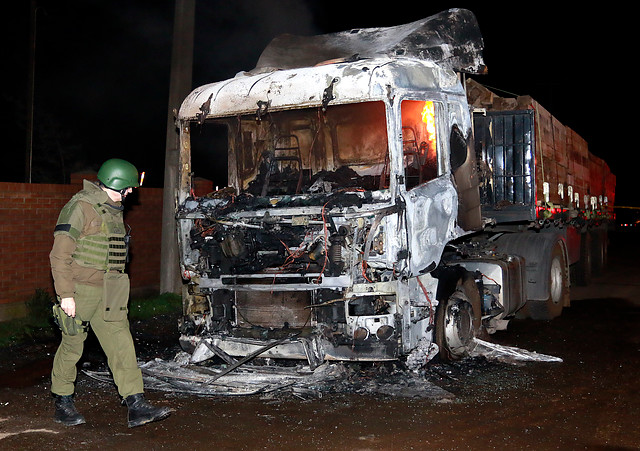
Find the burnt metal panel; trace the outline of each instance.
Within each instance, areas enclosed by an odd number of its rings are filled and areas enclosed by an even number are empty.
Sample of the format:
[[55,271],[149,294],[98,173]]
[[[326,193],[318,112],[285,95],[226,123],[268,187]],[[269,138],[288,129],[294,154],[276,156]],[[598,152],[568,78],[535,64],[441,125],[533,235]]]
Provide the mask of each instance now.
[[536,219],[535,170],[534,148],[535,149],[534,110],[522,110],[520,111],[492,111],[482,115],[474,115],[474,126],[476,153],[480,167],[481,184],[480,188],[482,212],[483,217],[492,218],[499,222],[531,221]]
[[351,61],[361,58],[369,58],[382,56],[397,57],[411,57],[434,61],[439,65],[457,71],[471,73],[482,73],[486,71],[482,55],[484,45],[481,33],[475,16],[471,11],[464,9],[451,9],[414,22],[393,27],[357,29],[315,36],[298,36],[287,34],[278,36],[264,49],[253,72],[257,73],[277,69],[288,69],[314,66],[327,61]]

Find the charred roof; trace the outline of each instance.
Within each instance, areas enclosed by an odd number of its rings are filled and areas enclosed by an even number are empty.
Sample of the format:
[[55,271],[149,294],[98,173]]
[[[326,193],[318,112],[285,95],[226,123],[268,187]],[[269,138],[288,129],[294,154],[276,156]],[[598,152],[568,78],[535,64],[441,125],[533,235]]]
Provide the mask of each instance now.
[[464,9],[451,9],[411,23],[391,27],[358,29],[328,34],[312,36],[298,36],[286,34],[277,37],[264,49],[253,72],[258,73],[275,70],[308,67],[335,60],[353,60],[361,58],[390,57],[410,57],[432,61],[441,66],[458,72],[475,73],[483,73],[485,69],[482,52],[484,46],[482,36],[475,16],[471,11]]

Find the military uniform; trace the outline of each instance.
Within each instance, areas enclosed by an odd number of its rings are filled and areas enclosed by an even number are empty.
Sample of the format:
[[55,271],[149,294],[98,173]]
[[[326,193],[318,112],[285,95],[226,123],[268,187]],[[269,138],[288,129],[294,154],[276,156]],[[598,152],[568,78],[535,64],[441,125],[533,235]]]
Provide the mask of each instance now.
[[[137,364],[134,346],[127,317],[128,289],[128,280],[124,271],[126,257],[125,230],[122,214],[122,202],[112,202],[106,192],[95,184],[85,180],[81,191],[72,198],[61,211],[54,233],[54,243],[50,256],[51,266],[56,292],[60,299],[75,298],[76,316],[90,324],[105,353],[119,393],[123,398],[143,392],[142,374]],[[54,358],[51,391],[56,395],[65,396],[73,394],[76,377],[76,365],[81,357],[87,333],[83,332],[76,335],[62,334],[62,340]],[[118,275],[121,289],[114,304],[109,306],[105,305],[104,292],[105,276]]]
[[119,393],[128,407],[128,427],[134,427],[167,418],[173,410],[167,407],[154,407],[144,398],[142,374],[138,366],[128,320],[129,279],[124,271],[127,253],[122,201],[126,195],[139,186],[137,169],[129,162],[119,159],[111,159],[104,162],[97,174],[98,183],[83,181],[83,189],[70,200],[61,211],[54,232],[54,243],[50,256],[51,268],[59,304],[53,307],[53,314],[62,331],[62,340],[54,358],[51,390],[55,400],[54,421],[71,427],[87,422],[75,407],[73,398],[76,376],[76,365],[82,355],[87,332],[84,324],[89,324],[95,333],[105,353]]

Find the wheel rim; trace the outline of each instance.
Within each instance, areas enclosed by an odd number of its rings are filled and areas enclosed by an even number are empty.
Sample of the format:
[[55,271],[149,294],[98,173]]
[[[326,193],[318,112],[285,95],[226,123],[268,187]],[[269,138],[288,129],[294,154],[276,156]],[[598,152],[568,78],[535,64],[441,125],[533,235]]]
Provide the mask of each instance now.
[[563,283],[563,270],[562,265],[559,258],[554,258],[551,263],[550,276],[550,289],[551,299],[554,304],[558,304],[562,301]]
[[473,313],[470,303],[462,299],[452,298],[446,308],[444,322],[444,337],[448,348],[451,353],[457,356],[462,356],[468,353],[473,347],[473,341],[475,337],[473,322]]

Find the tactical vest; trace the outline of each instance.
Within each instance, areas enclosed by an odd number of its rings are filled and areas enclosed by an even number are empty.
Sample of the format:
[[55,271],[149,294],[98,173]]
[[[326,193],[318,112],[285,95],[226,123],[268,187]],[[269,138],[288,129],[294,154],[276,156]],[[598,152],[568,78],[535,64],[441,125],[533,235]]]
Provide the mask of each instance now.
[[[102,271],[124,271],[127,255],[127,235],[123,221],[122,209],[103,202],[108,197],[99,188],[90,183],[85,183],[85,188],[74,196],[61,212],[56,230],[67,231],[76,241],[76,248],[72,256],[79,265]],[[84,201],[91,205],[101,218],[101,225],[99,233],[83,236],[80,230],[76,230],[67,223],[73,210],[80,208],[76,205],[78,201]]]
[[93,205],[95,210],[100,216],[102,220],[101,229],[101,233],[93,235],[83,236],[77,239],[76,244],[76,249],[73,255],[74,260],[80,265],[100,270],[113,271],[124,271],[127,256],[126,241],[125,243],[126,232],[122,217],[122,211],[114,208],[108,205],[100,204]]

